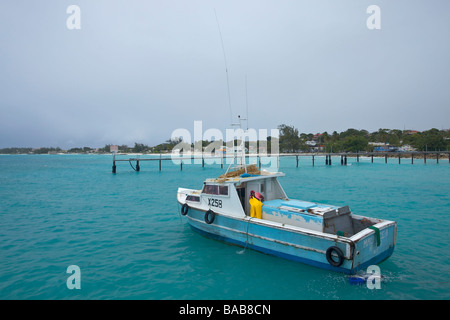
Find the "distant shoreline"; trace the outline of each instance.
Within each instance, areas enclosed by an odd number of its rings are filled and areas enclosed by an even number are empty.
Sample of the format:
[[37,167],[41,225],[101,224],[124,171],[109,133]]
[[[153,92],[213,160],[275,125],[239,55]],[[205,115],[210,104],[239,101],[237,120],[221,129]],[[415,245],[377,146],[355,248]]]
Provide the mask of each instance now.
[[[301,157],[310,157],[314,156],[321,157],[329,156],[334,157],[346,156],[353,158],[367,159],[376,158],[394,158],[411,159],[412,155],[416,159],[424,159],[424,155],[427,154],[427,159],[435,159],[437,154],[440,159],[446,159],[450,157],[450,151],[429,151],[425,152],[421,151],[397,152],[382,152],[366,152],[356,153],[352,152],[344,153],[312,152],[267,154],[262,155],[256,154],[246,154],[247,157],[289,157],[287,156],[294,157],[298,156]],[[0,153],[0,156],[10,156],[17,155],[32,156],[39,155],[37,156],[74,155],[112,156],[113,156],[113,153],[97,153],[93,152],[89,153],[69,153],[61,152],[59,153]],[[128,157],[137,156],[139,157],[144,156],[172,156],[172,153],[169,152],[165,153],[116,153],[115,156],[130,156]],[[214,155],[208,155],[200,153],[194,153],[190,154],[176,154],[176,157],[200,157],[204,155],[209,158],[221,158],[223,156],[218,154]],[[230,155],[223,155],[224,158],[231,157]]]

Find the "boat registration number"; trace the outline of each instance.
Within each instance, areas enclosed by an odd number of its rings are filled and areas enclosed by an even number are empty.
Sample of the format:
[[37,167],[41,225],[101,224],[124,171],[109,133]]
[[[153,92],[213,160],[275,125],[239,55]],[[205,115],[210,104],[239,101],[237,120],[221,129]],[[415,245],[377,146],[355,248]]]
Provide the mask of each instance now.
[[222,200],[210,198],[208,198],[208,205],[210,206],[219,207],[217,208],[222,208]]

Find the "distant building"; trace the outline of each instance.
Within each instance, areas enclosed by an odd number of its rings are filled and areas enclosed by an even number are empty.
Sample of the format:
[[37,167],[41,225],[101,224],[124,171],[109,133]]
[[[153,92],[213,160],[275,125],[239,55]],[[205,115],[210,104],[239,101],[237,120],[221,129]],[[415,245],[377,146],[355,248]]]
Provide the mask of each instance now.
[[409,145],[405,145],[401,146],[399,149],[398,147],[398,151],[403,152],[407,152],[416,151],[416,149]]
[[393,152],[398,151],[398,147],[393,146],[389,145],[384,145],[386,146],[375,146],[374,149],[375,152]]
[[313,152],[324,151],[325,147],[323,144],[319,145],[316,141],[312,140],[304,142],[309,146],[310,150],[310,152]]

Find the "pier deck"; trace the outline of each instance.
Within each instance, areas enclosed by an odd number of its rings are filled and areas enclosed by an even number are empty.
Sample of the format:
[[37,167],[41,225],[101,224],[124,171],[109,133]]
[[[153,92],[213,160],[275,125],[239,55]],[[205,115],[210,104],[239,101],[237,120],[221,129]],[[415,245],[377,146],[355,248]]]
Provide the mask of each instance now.
[[[361,157],[370,157],[372,164],[374,158],[384,157],[386,164],[389,158],[398,158],[398,163],[401,164],[401,159],[410,159],[412,165],[415,159],[423,159],[424,163],[429,159],[435,159],[436,163],[439,163],[439,160],[448,158],[450,164],[450,151],[427,151],[425,152],[417,151],[412,152],[367,152],[345,153],[288,153],[261,155],[252,154],[246,155],[246,159],[252,158],[256,158],[256,162],[261,169],[261,158],[275,158],[277,166],[279,168],[279,158],[284,157],[296,157],[296,167],[299,167],[299,157],[310,157],[312,166],[314,166],[317,160],[316,157],[325,157],[325,165],[332,165],[332,158],[340,157],[340,165],[347,165],[347,157],[356,158],[357,163]],[[205,165],[205,160],[216,160],[213,162],[217,165],[220,160],[221,168],[226,164],[234,163],[241,156],[233,155],[212,155],[208,156],[202,155],[186,155],[172,156],[168,154],[165,156],[160,155],[159,158],[141,158],[140,156],[128,158],[116,158],[116,154],[113,154],[113,161],[112,172],[116,173],[117,169],[116,162],[129,162],[130,166],[136,171],[141,171],[140,163],[143,161],[155,161],[159,162],[159,171],[162,171],[162,161],[168,161],[179,162],[181,171],[183,168],[183,163],[190,162],[188,163],[201,164],[203,168]],[[134,167],[132,163],[136,163]]]

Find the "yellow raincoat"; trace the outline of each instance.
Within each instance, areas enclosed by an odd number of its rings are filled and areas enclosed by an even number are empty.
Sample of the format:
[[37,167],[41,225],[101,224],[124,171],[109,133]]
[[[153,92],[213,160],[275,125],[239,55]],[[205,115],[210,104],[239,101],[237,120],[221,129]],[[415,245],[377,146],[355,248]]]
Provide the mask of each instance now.
[[259,219],[262,219],[262,206],[263,206],[262,202],[254,197],[253,197],[249,200],[250,206],[251,204],[250,215],[251,217],[255,217]]

